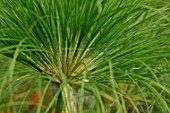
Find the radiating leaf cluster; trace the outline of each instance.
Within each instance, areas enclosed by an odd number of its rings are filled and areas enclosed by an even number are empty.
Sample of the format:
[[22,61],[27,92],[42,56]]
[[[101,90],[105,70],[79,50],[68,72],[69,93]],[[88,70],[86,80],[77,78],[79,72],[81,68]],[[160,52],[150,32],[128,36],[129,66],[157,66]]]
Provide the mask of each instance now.
[[[170,24],[170,5],[168,1],[150,0],[0,0],[0,53],[8,57],[12,58],[9,67],[4,75],[1,79],[0,102],[0,108],[11,109],[15,112],[21,112],[22,109],[26,109],[23,104],[29,94],[28,90],[27,94],[21,103],[19,99],[20,105],[12,105],[16,103],[10,95],[16,91],[19,86],[24,85],[25,82],[30,80],[35,81],[33,85],[35,89],[31,87],[30,91],[37,89],[41,95],[36,111],[38,113],[43,112],[48,113],[55,105],[57,112],[61,112],[64,107],[67,113],[113,113],[154,113],[158,111],[162,113],[170,113],[170,102],[169,98],[170,92],[169,76],[170,68],[170,36],[169,32]],[[49,101],[43,109],[42,107],[46,95],[52,86],[57,87],[56,94],[53,94]],[[4,107],[4,103],[10,103],[14,103],[8,105]],[[60,101],[64,104],[59,105]]]

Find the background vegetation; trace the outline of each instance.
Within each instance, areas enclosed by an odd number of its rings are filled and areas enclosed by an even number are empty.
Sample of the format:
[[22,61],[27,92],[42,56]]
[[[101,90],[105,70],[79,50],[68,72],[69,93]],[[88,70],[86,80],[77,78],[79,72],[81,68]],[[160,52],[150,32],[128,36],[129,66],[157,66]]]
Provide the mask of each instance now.
[[170,113],[170,52],[170,36],[169,32],[170,24],[170,5],[169,1],[157,0],[0,0],[0,82],[0,112],[3,113],[90,113]]

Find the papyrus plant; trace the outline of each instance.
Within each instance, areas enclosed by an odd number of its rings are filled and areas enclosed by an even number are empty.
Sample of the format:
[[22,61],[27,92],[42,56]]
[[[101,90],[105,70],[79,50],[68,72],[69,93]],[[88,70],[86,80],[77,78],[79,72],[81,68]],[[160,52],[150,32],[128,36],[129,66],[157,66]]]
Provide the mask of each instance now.
[[[51,107],[56,104],[57,113],[61,112],[63,107],[67,113],[105,113],[109,112],[116,113],[155,113],[157,110],[160,113],[170,113],[168,96],[170,93],[168,79],[170,69],[169,65],[170,53],[170,38],[169,31],[170,24],[169,11],[170,5],[168,2],[156,0],[0,0],[0,53],[8,57],[12,58],[11,63],[8,70],[1,80],[1,90],[0,106],[6,102],[8,96],[19,86],[29,80],[38,80],[40,89],[44,89],[44,95],[51,84],[57,87],[56,93],[44,109],[41,108],[43,97],[40,97],[40,101],[36,111],[38,113],[48,113]],[[14,105],[7,105],[12,108],[13,112],[18,112]],[[22,63],[22,68],[17,66],[16,62]],[[41,80],[48,81],[43,84]],[[21,112],[24,108],[20,107]],[[44,87],[41,86],[45,83]],[[15,103],[12,99],[11,102]]]

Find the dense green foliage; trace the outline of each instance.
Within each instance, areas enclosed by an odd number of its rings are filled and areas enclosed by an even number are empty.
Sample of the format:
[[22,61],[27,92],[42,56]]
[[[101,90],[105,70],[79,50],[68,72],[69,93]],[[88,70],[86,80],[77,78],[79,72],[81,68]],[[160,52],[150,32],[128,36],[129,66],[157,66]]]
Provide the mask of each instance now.
[[[28,112],[47,113],[54,107],[56,107],[57,113],[61,112],[64,107],[67,113],[157,113],[170,113],[170,85],[169,81],[170,67],[170,36],[169,32],[170,22],[170,5],[168,1],[150,0],[0,0],[0,53],[11,58],[9,66],[4,70],[4,74],[0,76],[0,110],[6,109],[14,113],[19,113],[26,110],[30,104],[26,98],[29,97],[31,91],[38,91],[42,96],[38,97],[38,106],[33,110]],[[18,100],[13,97],[19,92],[24,92],[24,96]],[[46,92],[51,97],[43,104],[46,99]],[[25,87],[25,90],[19,91],[19,87]]]

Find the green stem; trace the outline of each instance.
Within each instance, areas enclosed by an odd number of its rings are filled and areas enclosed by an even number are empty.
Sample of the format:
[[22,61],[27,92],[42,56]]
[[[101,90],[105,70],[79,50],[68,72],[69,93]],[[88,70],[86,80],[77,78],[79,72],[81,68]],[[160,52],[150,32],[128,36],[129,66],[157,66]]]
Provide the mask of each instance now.
[[60,92],[59,96],[58,97],[56,108],[56,113],[62,113],[63,103],[62,93]]
[[65,84],[65,85],[62,91],[63,101],[64,101],[66,113],[77,113],[76,107],[74,103],[74,100],[73,93],[69,84]]

